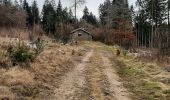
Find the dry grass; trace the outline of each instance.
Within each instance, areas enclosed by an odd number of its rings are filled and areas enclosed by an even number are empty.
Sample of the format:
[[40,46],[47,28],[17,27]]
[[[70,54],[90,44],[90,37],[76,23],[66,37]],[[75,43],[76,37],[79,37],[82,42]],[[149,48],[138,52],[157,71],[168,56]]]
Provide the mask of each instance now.
[[29,36],[28,32],[23,29],[15,28],[7,28],[9,29],[4,28],[0,28],[1,32],[0,30],[0,36],[3,37],[17,38],[21,37],[19,38],[24,39],[28,39],[28,34]]
[[[110,57],[110,58],[113,64],[113,67],[116,67],[119,75],[122,79],[121,81],[123,82],[125,87],[131,92],[132,92],[131,96],[132,96],[134,100],[170,100],[170,96],[169,92],[170,88],[170,78],[169,80],[170,75],[166,67],[166,70],[158,65],[158,63],[154,62],[143,62],[138,59],[137,59],[135,55],[127,52],[127,55],[125,56],[123,55],[123,51],[120,47],[116,46],[109,46],[99,43],[97,43],[97,47],[99,47],[98,49],[102,50],[107,51],[111,54],[107,56]],[[121,55],[119,56],[120,57],[116,56],[116,50],[119,50],[117,49],[121,50]]]
[[11,91],[9,87],[4,86],[0,86],[0,99],[7,98],[11,99],[12,100],[17,97],[15,97],[15,96]]
[[[30,69],[24,69],[20,67],[16,67],[5,69],[7,68],[0,68],[0,99],[6,97],[11,98],[34,99],[38,100],[47,99],[53,99],[54,91],[55,87],[58,87],[61,81],[61,78],[69,71],[73,69],[75,64],[81,61],[80,60],[89,49],[90,48],[97,48],[97,50],[104,50],[110,52],[108,56],[110,57],[111,61],[114,61],[113,65],[116,65],[123,82],[126,88],[130,91],[136,95],[132,95],[135,100],[170,100],[170,76],[168,71],[164,70],[155,63],[144,63],[137,60],[133,55],[128,53],[127,56],[123,56],[117,57],[115,51],[119,48],[116,46],[107,46],[101,43],[85,42],[81,44],[76,46],[65,45],[54,43],[49,39],[45,39],[49,41],[47,41],[44,50],[36,59],[31,65]],[[100,80],[105,80],[103,74],[98,66],[100,66],[102,62],[100,58],[96,58],[99,56],[96,54],[94,54],[93,58],[90,59],[94,62],[93,64],[88,66],[88,76],[86,77],[89,83],[88,82],[89,89],[87,86],[86,90],[88,96],[99,98],[104,98],[106,89],[98,87],[101,85],[106,88],[104,84],[108,84]],[[0,53],[4,50],[11,39],[7,38],[0,38]],[[3,53],[0,54],[0,59],[4,59],[2,55]],[[93,95],[88,95],[90,90]],[[101,61],[101,62],[95,62],[96,61]],[[7,42],[4,44],[2,43]],[[74,55],[73,53],[74,50]]]
[[[108,77],[104,71],[105,71],[106,66],[103,65],[104,62],[103,61],[100,54],[101,52],[99,48],[102,48],[100,47],[104,45],[100,43],[96,43],[88,42],[93,45],[91,45],[95,50],[95,51],[93,55],[92,57],[91,55],[90,61],[86,69],[86,73],[87,87],[88,87],[87,90],[89,91],[85,92],[89,94],[86,95],[86,99],[87,99],[91,98],[89,99],[100,100],[110,100],[115,99],[113,92],[114,90],[110,89],[112,88],[110,85],[110,79],[109,81]],[[88,45],[87,43],[86,45]]]
[[2,85],[9,86],[19,85],[23,84],[27,85],[29,84],[33,84],[35,83],[34,78],[34,74],[28,71],[29,70],[22,69],[19,67],[13,67],[15,68],[10,68],[9,70],[4,72],[1,76],[0,84]]
[[[79,46],[74,46],[64,45],[56,43],[51,43],[53,42],[49,39],[45,37],[46,45],[43,52],[39,55],[33,63],[32,63],[30,68],[26,69],[23,68],[18,66],[9,68],[0,68],[0,94],[3,94],[2,96],[0,95],[0,99],[5,97],[9,98],[32,99],[40,99],[38,100],[45,99],[52,99],[53,95],[54,88],[58,86],[60,83],[61,77],[63,76],[70,70],[74,67],[74,63],[78,63],[80,58],[81,59],[87,51],[89,49],[85,49],[85,47]],[[0,45],[1,43],[0,50],[3,52],[11,42],[17,44],[18,40],[14,38],[2,38],[1,36],[0,41]],[[74,55],[72,55],[72,50],[76,51]],[[0,57],[2,59],[4,59],[1,52]]]
[[92,98],[96,100],[104,100],[104,96],[103,91],[101,87],[102,83],[101,84],[101,80],[104,80],[100,78],[102,78],[102,74],[101,70],[100,70],[98,65],[100,65],[99,62],[95,62],[100,60],[101,62],[101,58],[97,58],[96,55],[97,57],[96,53],[97,54],[96,52],[90,59],[91,63],[88,65],[86,73],[87,83],[90,90],[89,89],[91,96],[90,94],[91,98]]
[[155,48],[149,48],[143,47],[139,47],[135,49],[136,53],[132,53],[132,56],[135,56],[137,60],[138,59],[140,61],[145,62],[143,63],[148,63],[153,62],[160,66],[160,67],[164,67],[165,68],[170,69],[170,57],[168,56],[159,54],[159,50]]
[[116,65],[117,67],[118,74],[121,76],[123,83],[124,81],[124,86],[130,91],[133,93],[132,96],[134,100],[168,100],[170,99],[169,96],[170,85],[168,82],[169,77],[169,72],[166,72],[168,71],[162,69],[162,67],[158,66],[157,63],[153,62],[149,62],[149,63],[139,61],[133,54],[128,53],[127,56],[122,56],[124,55],[118,56],[120,57],[115,56],[116,48],[119,49],[121,49],[120,48],[109,46],[107,46],[103,49],[107,50],[113,54],[114,55],[110,56],[111,60],[113,61],[113,65]]

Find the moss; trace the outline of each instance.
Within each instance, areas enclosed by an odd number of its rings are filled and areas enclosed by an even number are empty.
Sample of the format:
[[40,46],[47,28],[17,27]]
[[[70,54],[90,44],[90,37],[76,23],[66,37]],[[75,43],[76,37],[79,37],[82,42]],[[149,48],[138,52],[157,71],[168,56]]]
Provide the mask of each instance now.
[[143,89],[148,90],[156,91],[161,90],[161,88],[158,83],[156,83],[144,82],[143,85]]
[[127,76],[134,76],[138,73],[140,72],[136,69],[132,67],[122,67],[122,68],[119,72],[120,75]]

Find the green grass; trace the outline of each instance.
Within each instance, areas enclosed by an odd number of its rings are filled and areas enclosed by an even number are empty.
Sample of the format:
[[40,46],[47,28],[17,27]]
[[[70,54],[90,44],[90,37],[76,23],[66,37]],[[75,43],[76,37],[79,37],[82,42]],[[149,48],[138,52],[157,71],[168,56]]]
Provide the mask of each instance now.
[[[132,98],[134,100],[169,100],[170,96],[170,90],[168,91],[164,91],[163,89],[165,88],[161,88],[161,86],[157,81],[153,80],[153,74],[151,73],[155,73],[159,72],[158,66],[154,65],[149,65],[145,63],[139,61],[131,54],[127,51],[124,52],[127,54],[123,54],[123,49],[117,46],[110,46],[102,44],[96,43],[99,47],[95,49],[98,49],[96,50],[106,51],[112,55],[111,57],[110,55],[110,60],[112,61],[114,69],[115,67],[125,87],[132,93],[133,93]],[[120,56],[116,56],[116,51],[117,49],[121,50],[121,54]]]
[[[164,100],[166,99],[163,99],[162,90],[159,84],[155,82],[148,82],[144,80],[148,80],[149,78],[142,70],[143,65],[136,65],[136,66],[134,65],[130,66],[125,63],[126,64],[120,64],[124,66],[119,67],[118,72],[118,73],[123,80],[124,82],[125,87],[134,94],[133,96],[135,100]],[[121,63],[121,62],[122,61],[118,62]],[[122,63],[124,63],[123,61]],[[128,64],[130,64],[129,62]]]
[[[147,73],[150,73],[154,70],[156,70],[156,67],[154,66],[150,66],[146,64],[140,62],[136,60],[133,56],[133,55],[128,54],[128,52],[125,53],[127,53],[125,57],[122,53],[118,58],[115,54],[116,50],[117,49],[121,49],[119,50],[123,51],[122,49],[118,47],[108,46],[103,46],[103,50],[107,51],[112,53],[113,55],[111,59],[112,62],[113,60],[113,65],[114,69],[116,67],[119,75],[122,79],[124,85],[129,91],[133,93],[132,98],[132,99],[137,100],[166,100],[166,98],[163,94],[163,91],[160,85],[156,81],[152,81],[151,78],[152,77]],[[148,70],[148,69],[152,69],[152,70]],[[169,93],[168,91],[167,95]],[[146,81],[147,80],[149,81]]]
[[5,57],[5,55],[4,50],[3,52],[0,48],[0,61],[2,61]]
[[152,82],[145,82],[140,85],[142,93],[142,95],[140,95],[141,100],[165,100],[163,94],[162,93],[162,89],[159,85],[158,83]]
[[158,83],[144,82],[143,85],[143,89],[149,91],[157,91],[162,90]]
[[122,67],[122,69],[118,72],[120,75],[127,76],[134,76],[140,72],[136,69],[132,67]]

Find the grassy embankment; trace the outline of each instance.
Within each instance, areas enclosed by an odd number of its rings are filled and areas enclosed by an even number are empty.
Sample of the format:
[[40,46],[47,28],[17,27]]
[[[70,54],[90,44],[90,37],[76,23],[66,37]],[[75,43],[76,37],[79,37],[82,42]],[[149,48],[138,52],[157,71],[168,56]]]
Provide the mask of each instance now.
[[117,47],[119,46],[108,46],[104,45],[102,49],[109,51],[112,56],[110,56],[110,58],[113,64],[113,67],[117,69],[117,72],[121,78],[121,81],[123,81],[124,85],[129,91],[129,92],[133,92],[132,97],[134,100],[170,100],[170,78],[169,80],[170,75],[168,71],[164,70],[160,67],[155,64],[154,62],[146,63],[139,61],[133,54],[127,53],[126,57],[125,55],[124,57],[122,53],[122,55],[118,57],[116,55],[116,50],[121,48]]

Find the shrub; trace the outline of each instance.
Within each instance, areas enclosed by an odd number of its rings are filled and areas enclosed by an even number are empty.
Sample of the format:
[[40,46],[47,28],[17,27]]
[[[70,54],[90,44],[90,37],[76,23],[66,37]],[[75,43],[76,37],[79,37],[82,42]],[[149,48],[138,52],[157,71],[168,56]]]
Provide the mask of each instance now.
[[44,44],[42,39],[41,38],[37,38],[37,40],[35,40],[35,41],[25,45],[23,42],[23,44],[19,43],[17,46],[9,45],[7,49],[7,55],[9,59],[13,64],[13,66],[17,65],[21,65],[23,66],[27,65],[29,66],[31,62],[33,62],[36,57],[42,52],[44,48]]
[[20,45],[22,46],[19,46],[15,48],[11,46],[9,46],[8,51],[7,49],[10,58],[13,63],[13,65],[19,64],[20,65],[29,65],[29,63],[33,61],[35,57],[33,53],[31,52],[29,48],[24,45]]
[[40,54],[43,50],[44,48],[44,44],[42,39],[40,38],[38,38],[35,42],[36,48],[34,50],[36,55]]
[[16,7],[12,6],[8,6],[2,5],[4,6],[0,6],[0,10],[1,8],[0,13],[0,26],[3,27],[17,27],[15,26],[23,28],[25,26],[26,20],[25,21],[26,17],[26,14],[22,11],[17,9]]
[[20,86],[12,87],[12,91],[17,94],[17,95],[23,97],[21,96],[26,97],[32,97],[36,96],[39,92],[39,89],[37,87],[28,85],[27,86],[23,85],[25,86]]
[[0,67],[3,68],[7,68],[9,63],[9,60],[7,59],[6,54],[5,52],[0,50]]

